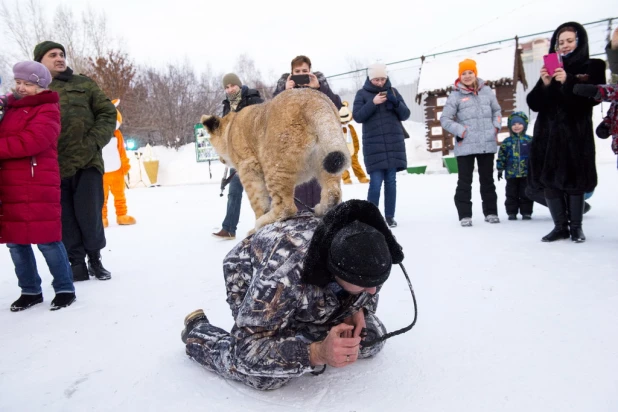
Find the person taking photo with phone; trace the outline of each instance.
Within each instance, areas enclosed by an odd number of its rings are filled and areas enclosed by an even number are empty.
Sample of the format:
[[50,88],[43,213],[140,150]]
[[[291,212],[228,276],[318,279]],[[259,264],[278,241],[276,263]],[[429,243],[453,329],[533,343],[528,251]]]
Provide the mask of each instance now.
[[398,223],[394,220],[396,204],[396,173],[407,168],[407,161],[404,138],[405,138],[402,122],[409,118],[410,112],[401,95],[392,85],[388,77],[386,65],[377,63],[369,66],[368,71],[368,76],[362,89],[356,92],[353,108],[353,117],[357,123],[362,123],[363,157],[366,169],[370,176],[370,180],[367,200],[378,207],[382,185],[384,183],[384,215],[389,227],[396,227]]
[[595,161],[595,148],[592,119],[592,107],[598,104],[598,101],[573,94],[573,87],[579,84],[605,84],[605,64],[602,60],[589,58],[588,36],[583,26],[573,21],[558,26],[551,39],[550,52],[559,55],[562,67],[556,67],[552,74],[545,65],[540,72],[540,78],[533,90],[527,95],[527,102],[530,109],[538,113],[534,129],[529,160],[529,186],[537,190],[542,188],[554,223],[554,229],[541,240],[545,242],[550,242],[571,237],[572,241],[579,243],[586,241],[582,228],[584,208],[584,194],[593,191],[597,184],[597,177]]
[[[298,88],[311,88],[319,91],[327,95],[334,104],[338,111],[343,106],[340,97],[331,90],[325,76],[320,72],[311,72],[311,61],[307,56],[299,55],[294,58],[291,62],[291,73],[283,73],[278,82],[273,97],[287,90]],[[295,199],[295,204],[299,211],[306,211],[315,207],[320,201],[321,191],[321,187],[315,178],[296,187],[294,195]]]

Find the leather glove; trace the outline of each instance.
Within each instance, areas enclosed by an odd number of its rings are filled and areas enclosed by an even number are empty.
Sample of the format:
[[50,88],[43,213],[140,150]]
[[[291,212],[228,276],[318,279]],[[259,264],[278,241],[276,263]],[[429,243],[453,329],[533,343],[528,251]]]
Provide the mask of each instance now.
[[584,84],[576,84],[573,88],[573,94],[585,97],[592,98],[596,100],[601,100],[601,94],[599,89],[596,85]]
[[604,121],[597,126],[596,130],[596,134],[599,138],[603,139],[607,139],[610,135],[610,129],[608,124]]
[[503,177],[503,171],[501,170],[499,171],[498,172],[498,181],[500,181]]

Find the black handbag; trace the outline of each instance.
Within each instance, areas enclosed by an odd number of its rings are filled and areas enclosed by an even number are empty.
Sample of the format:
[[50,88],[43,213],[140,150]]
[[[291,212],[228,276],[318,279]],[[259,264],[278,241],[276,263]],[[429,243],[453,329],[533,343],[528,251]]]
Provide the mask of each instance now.
[[[404,136],[404,139],[408,139],[410,137],[407,131],[403,125],[403,122],[400,121],[400,124],[402,128]],[[397,92],[395,88],[392,88],[394,95],[397,96]]]

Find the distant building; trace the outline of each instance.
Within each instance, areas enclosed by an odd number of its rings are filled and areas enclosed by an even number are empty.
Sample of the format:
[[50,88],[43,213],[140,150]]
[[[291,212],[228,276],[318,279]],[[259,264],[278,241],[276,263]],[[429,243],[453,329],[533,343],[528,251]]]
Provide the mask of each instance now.
[[520,47],[521,47],[523,51],[522,56],[523,64],[538,61],[542,61],[545,54],[547,54],[550,46],[550,39],[546,38],[537,38],[525,43],[520,43]]

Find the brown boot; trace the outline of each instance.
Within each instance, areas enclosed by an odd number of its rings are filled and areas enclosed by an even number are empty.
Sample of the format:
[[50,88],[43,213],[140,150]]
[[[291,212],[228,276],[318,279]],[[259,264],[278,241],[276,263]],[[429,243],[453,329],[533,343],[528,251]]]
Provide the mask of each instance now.
[[234,240],[235,238],[235,234],[231,234],[231,233],[223,229],[222,228],[219,232],[213,233],[212,234],[214,237],[225,240]]

